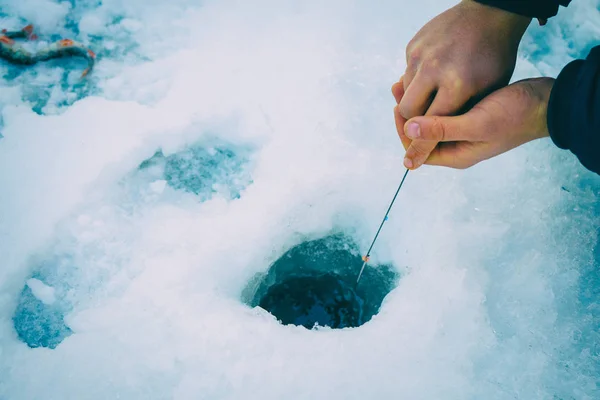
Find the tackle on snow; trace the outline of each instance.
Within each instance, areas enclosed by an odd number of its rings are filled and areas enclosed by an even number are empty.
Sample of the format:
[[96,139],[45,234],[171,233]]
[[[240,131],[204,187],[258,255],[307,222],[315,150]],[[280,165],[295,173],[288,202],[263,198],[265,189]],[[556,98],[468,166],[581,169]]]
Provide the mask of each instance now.
[[33,25],[29,25],[18,31],[8,31],[4,28],[0,34],[0,58],[15,64],[26,65],[32,65],[42,61],[71,56],[82,57],[87,60],[88,66],[83,72],[81,78],[87,76],[94,66],[96,56],[94,52],[80,43],[70,39],[64,39],[54,42],[45,48],[35,52],[31,52],[27,50],[14,39],[36,40],[38,37],[33,31]]

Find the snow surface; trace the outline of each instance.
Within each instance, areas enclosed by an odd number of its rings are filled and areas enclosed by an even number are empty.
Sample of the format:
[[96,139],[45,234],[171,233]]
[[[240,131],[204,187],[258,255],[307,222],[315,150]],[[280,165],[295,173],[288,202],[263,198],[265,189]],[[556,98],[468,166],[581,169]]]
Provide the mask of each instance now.
[[[262,310],[248,307],[240,298],[249,281],[296,244],[341,230],[366,250],[403,172],[403,151],[394,129],[390,88],[404,69],[404,48],[414,33],[431,18],[454,3],[447,1],[269,1],[113,0],[100,1],[0,0],[0,25],[11,29],[34,23],[44,41],[67,35],[94,47],[100,61],[87,82],[78,82],[82,63],[62,60],[27,68],[0,63],[1,140],[0,155],[0,399],[399,399],[599,399],[600,251],[597,244],[600,180],[547,140],[538,141],[464,171],[426,167],[410,174],[373,253],[374,263],[392,263],[403,276],[374,319],[356,329],[311,331],[281,324]],[[525,37],[514,79],[543,74],[555,76],[569,59],[585,56],[600,28],[599,1],[577,0],[546,27],[532,26]],[[54,289],[54,302],[47,306],[28,290],[32,278]]]

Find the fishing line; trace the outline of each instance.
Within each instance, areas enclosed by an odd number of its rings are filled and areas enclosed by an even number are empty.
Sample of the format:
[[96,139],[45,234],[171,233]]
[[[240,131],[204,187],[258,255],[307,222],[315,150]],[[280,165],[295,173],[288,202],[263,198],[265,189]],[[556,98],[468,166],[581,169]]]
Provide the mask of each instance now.
[[374,245],[385,222],[388,218],[388,215],[404,182],[409,171],[409,169],[407,169],[392,200],[383,219],[367,253],[363,258],[364,263],[363,264],[359,274],[355,285],[357,286],[365,267],[369,260],[370,253]]

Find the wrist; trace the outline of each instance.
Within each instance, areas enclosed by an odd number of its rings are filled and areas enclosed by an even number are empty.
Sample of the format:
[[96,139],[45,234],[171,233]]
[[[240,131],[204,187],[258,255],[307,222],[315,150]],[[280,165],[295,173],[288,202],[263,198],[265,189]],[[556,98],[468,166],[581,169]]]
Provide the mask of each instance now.
[[547,137],[549,136],[548,119],[548,107],[551,93],[554,85],[555,78],[542,77],[540,78],[532,78],[522,81],[527,84],[530,95],[534,100],[537,105],[531,114],[533,117],[533,125],[531,128],[531,132],[535,135],[535,139]]
[[526,16],[481,3],[475,0],[462,0],[459,4],[466,12],[475,13],[478,17],[485,21],[490,30],[496,31],[515,41],[519,42],[532,21],[531,17]]

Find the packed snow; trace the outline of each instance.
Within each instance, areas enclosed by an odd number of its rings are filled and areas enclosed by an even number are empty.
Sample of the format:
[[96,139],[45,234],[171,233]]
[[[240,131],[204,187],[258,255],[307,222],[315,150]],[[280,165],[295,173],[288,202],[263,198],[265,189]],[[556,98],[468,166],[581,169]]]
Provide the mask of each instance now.
[[[399,277],[372,319],[358,327],[334,329],[285,325],[249,300],[248,287],[292,247],[340,233],[366,251],[403,173],[403,149],[394,128],[391,86],[402,75],[406,44],[426,21],[454,4],[449,1],[241,1],[141,0],[119,1],[1,0],[0,28],[15,29],[34,23],[43,42],[69,36],[92,47],[99,61],[88,79],[79,80],[83,65],[77,60],[58,60],[25,68],[0,62],[0,399],[392,399],[599,399],[600,259],[600,178],[581,167],[573,155],[558,149],[545,138],[463,171],[425,166],[410,173],[372,253],[372,266],[392,265]],[[600,36],[599,0],[577,0],[546,26],[531,25],[523,41],[514,80],[530,76],[555,76],[568,61],[583,56]]]

